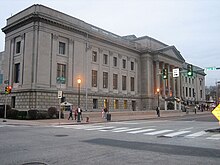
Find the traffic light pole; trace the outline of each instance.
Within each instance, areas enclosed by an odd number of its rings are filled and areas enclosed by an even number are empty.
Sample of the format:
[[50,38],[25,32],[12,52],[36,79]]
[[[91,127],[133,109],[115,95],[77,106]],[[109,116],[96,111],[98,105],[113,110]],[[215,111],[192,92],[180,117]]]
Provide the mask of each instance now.
[[5,107],[4,118],[3,122],[7,122],[6,118],[7,108],[6,110],[7,104],[7,94],[5,94]]

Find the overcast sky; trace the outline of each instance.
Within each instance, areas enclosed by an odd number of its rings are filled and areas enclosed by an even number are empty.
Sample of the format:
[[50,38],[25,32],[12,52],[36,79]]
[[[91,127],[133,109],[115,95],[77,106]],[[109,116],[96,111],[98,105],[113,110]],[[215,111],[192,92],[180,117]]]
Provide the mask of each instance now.
[[[34,4],[41,4],[65,13],[98,27],[106,30],[121,36],[133,34],[139,37],[147,35],[169,45],[174,45],[179,50],[186,62],[196,65],[203,68],[213,66],[220,67],[220,0],[0,0],[0,27],[3,28],[6,24],[6,19],[20,11]],[[216,81],[220,81],[220,70],[215,71],[206,71],[206,86],[215,85]],[[0,32],[0,51],[4,51],[4,40],[5,36],[3,32]]]

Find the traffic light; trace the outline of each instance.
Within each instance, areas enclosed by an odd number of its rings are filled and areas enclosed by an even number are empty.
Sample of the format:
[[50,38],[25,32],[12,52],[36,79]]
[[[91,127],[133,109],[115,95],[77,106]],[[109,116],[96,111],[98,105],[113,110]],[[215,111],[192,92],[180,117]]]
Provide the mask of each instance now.
[[168,79],[168,71],[165,67],[162,72],[163,79]]
[[189,76],[193,76],[193,66],[190,64],[188,64],[187,67],[187,75]]
[[10,86],[6,86],[5,88],[5,92],[6,94],[10,94],[11,92],[12,87]]

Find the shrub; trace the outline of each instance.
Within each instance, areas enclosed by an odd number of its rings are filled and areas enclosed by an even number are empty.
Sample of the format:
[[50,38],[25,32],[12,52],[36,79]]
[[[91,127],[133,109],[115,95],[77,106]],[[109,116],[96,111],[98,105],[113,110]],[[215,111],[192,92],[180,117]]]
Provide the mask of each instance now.
[[[4,118],[5,110],[5,105],[0,105],[0,118]],[[6,105],[6,115],[8,116],[7,112],[10,110],[11,110],[11,106],[10,105]]]
[[168,102],[167,107],[168,110],[174,110],[174,103],[170,102]]
[[17,119],[18,117],[18,113],[19,111],[15,109],[8,109],[6,114],[7,116],[7,118],[12,119]]
[[39,111],[35,109],[31,109],[33,110],[28,110],[28,115],[29,119],[37,119],[37,115]]
[[48,110],[48,114],[49,118],[53,118],[57,113],[57,111],[56,107],[50,107]]
[[39,111],[37,114],[37,119],[47,119],[48,117],[48,112],[45,110],[41,110],[43,111]]
[[18,111],[18,116],[17,114],[19,120],[20,119],[26,119],[27,117],[27,113],[28,115],[27,111]]

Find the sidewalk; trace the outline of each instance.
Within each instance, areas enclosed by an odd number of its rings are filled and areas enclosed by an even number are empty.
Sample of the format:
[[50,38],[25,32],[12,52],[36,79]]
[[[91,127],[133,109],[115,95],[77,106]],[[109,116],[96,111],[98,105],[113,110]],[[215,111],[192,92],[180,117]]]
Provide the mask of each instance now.
[[[65,113],[65,118],[63,119],[54,119],[34,120],[19,120],[7,119],[7,122],[3,122],[3,120],[1,117],[0,121],[0,125],[21,125],[40,126],[60,125],[68,125],[81,124],[96,123],[100,123],[109,122],[105,119],[101,117],[101,112],[83,112],[83,119],[80,123],[75,120],[68,120],[68,113]],[[125,121],[134,120],[144,120],[158,118],[154,109],[150,111],[126,111],[114,112],[110,112],[111,116],[111,122]],[[161,118],[176,116],[175,117],[198,115],[211,113],[210,111],[198,112],[196,114],[192,111],[187,114],[184,112],[177,110],[176,111],[172,110],[166,110],[168,111],[161,110],[160,113]],[[89,122],[86,122],[86,117],[89,117]]]

